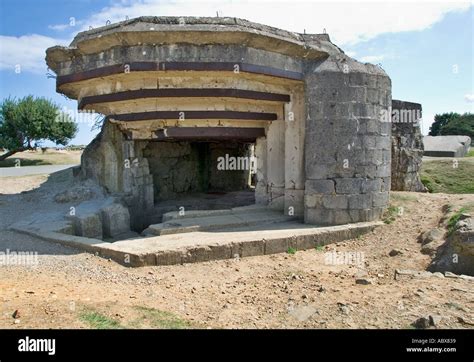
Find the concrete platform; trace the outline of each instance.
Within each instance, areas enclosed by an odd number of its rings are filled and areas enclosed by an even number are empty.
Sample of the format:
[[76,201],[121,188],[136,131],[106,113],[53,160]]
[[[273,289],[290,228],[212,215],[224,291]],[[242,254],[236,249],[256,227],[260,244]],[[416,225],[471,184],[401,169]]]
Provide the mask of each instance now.
[[94,239],[70,235],[44,230],[13,227],[13,230],[35,236],[44,240],[58,243],[90,252],[105,258],[110,258],[123,265],[133,267],[149,265],[168,265],[252,256],[273,254],[287,252],[290,247],[296,250],[305,250],[332,243],[354,238],[370,231],[383,223],[379,221],[324,227],[316,227],[295,221],[230,228],[224,231],[201,231],[149,237],[135,238],[109,243]]
[[207,210],[191,211],[180,217],[179,212],[166,213],[163,217],[164,222],[158,224],[150,225],[143,233],[148,236],[153,235],[165,235],[201,231],[222,230],[231,228],[255,226],[258,225],[266,225],[276,223],[282,223],[295,220],[295,217],[285,216],[279,211],[273,211],[261,206],[251,205],[253,206],[241,207],[225,210]]

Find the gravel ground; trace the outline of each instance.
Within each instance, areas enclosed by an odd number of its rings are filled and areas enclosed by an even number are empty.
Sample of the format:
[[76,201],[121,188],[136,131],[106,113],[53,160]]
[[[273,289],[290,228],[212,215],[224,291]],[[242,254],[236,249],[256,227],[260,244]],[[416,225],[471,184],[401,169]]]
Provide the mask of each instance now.
[[[31,188],[43,183],[41,187],[23,194],[0,195],[0,250],[37,251],[37,265],[0,265],[0,300],[1,304],[0,328],[91,328],[81,317],[86,310],[96,311],[124,326],[146,327],[150,324],[137,322],[137,308],[145,307],[170,313],[193,327],[216,328],[408,328],[418,317],[441,316],[434,328],[473,328],[473,283],[467,280],[440,278],[394,280],[395,269],[425,270],[431,259],[420,252],[421,245],[416,241],[420,233],[437,225],[443,215],[442,205],[474,202],[474,195],[458,195],[394,193],[396,201],[404,206],[404,213],[393,222],[357,239],[330,245],[321,250],[298,251],[295,255],[285,254],[160,267],[127,268],[96,256],[6,230],[8,226],[22,218],[44,210],[68,208],[51,200],[53,194],[71,186],[69,176],[65,175],[46,181],[32,175],[29,182],[17,184],[18,192],[22,191],[21,187]],[[331,251],[342,253],[358,253],[363,257],[362,264],[327,264],[327,253]],[[14,188],[13,180],[0,185],[0,192]],[[369,284],[358,284],[357,279],[367,279]],[[392,250],[397,250],[396,256],[388,256]]]

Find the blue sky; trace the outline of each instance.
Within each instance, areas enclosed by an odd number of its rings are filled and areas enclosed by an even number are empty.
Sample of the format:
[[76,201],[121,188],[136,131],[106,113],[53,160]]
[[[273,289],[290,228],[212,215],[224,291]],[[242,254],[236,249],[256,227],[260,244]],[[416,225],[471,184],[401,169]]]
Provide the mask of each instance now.
[[[68,100],[55,92],[55,80],[46,78],[45,49],[55,44],[68,45],[78,31],[103,25],[109,20],[113,22],[142,15],[215,16],[217,10],[221,16],[234,16],[297,32],[320,33],[325,29],[334,43],[356,59],[381,65],[392,79],[393,98],[422,103],[424,114],[422,128],[426,135],[435,114],[452,111],[463,112],[474,112],[473,33],[473,7],[470,1],[453,2],[449,1],[440,2],[424,1],[416,3],[405,1],[362,2],[348,1],[303,1],[251,1],[213,0],[209,1],[111,0],[0,0],[0,98],[24,96],[30,94],[47,97],[72,111],[77,108],[77,102]],[[80,123],[80,130],[72,144],[88,144],[95,134],[90,123]]]

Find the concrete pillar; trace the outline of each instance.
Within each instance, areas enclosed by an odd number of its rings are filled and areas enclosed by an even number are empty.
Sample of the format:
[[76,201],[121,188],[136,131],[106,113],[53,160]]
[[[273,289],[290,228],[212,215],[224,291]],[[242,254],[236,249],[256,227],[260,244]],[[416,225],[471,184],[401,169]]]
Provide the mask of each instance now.
[[285,171],[285,122],[281,117],[278,120],[272,122],[269,126],[267,132],[267,185],[269,200],[269,208],[277,210],[284,210]]
[[304,212],[304,187],[305,183],[304,164],[304,148],[305,114],[303,89],[291,93],[291,102],[285,105],[285,175],[284,206],[284,211],[286,215],[295,216],[303,216]]
[[154,205],[153,178],[149,171],[148,160],[143,157],[143,149],[147,143],[142,141],[123,141],[123,151],[125,162],[123,169],[123,183],[124,187],[123,191],[128,195],[125,198],[129,207],[131,216],[131,229],[139,231],[148,226],[149,222],[148,218],[151,216],[151,211]]
[[256,204],[264,205],[268,205],[267,180],[267,141],[266,137],[257,138],[255,146],[255,156],[257,160],[255,199]]

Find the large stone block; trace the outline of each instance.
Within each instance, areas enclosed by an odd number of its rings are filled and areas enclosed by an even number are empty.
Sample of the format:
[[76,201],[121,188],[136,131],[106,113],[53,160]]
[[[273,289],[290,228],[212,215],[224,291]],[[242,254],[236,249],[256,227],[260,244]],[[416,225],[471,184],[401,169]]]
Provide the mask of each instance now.
[[381,192],[379,193],[374,193],[373,196],[373,206],[376,207],[384,207],[388,206],[389,200],[389,192]]
[[340,179],[335,179],[336,185],[336,193],[339,194],[357,194],[361,192],[361,188],[364,181],[364,179],[360,178],[338,178]]
[[306,180],[305,184],[305,188],[306,194],[313,194],[311,193],[320,194],[331,194],[335,193],[335,188],[334,181],[332,180],[328,180],[324,179],[326,180]]
[[73,223],[74,231],[75,235],[80,236],[91,238],[102,239],[103,235],[101,216],[97,213],[89,213],[91,214],[86,214],[74,216],[69,217]]
[[114,237],[120,234],[130,231],[130,216],[128,208],[118,203],[116,204],[109,205],[101,209],[101,214],[103,230],[104,237]]
[[365,179],[363,183],[362,182],[361,192],[364,193],[378,192],[381,190],[382,180],[379,178],[375,178],[377,179]]
[[325,208],[332,209],[346,209],[348,206],[348,196],[346,195],[324,195],[323,198],[323,205]]

